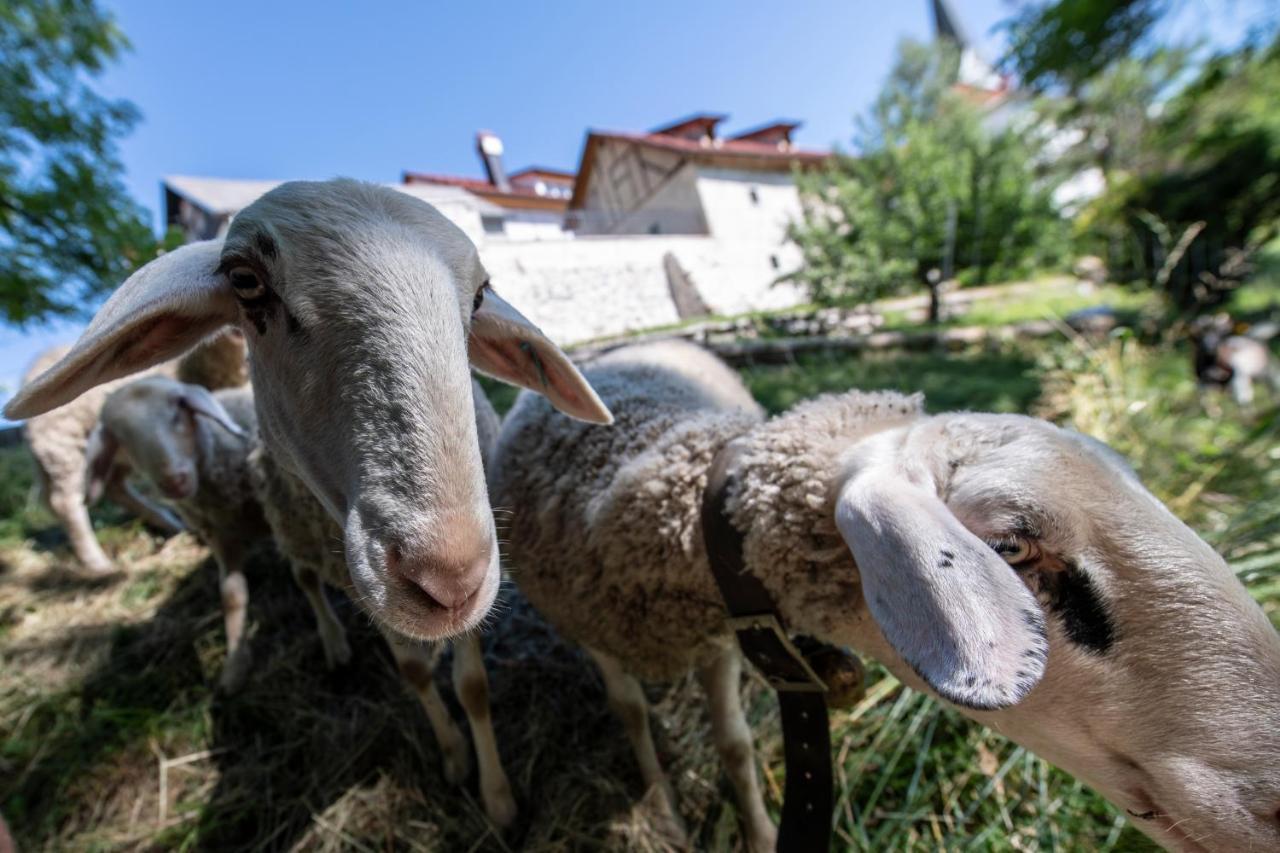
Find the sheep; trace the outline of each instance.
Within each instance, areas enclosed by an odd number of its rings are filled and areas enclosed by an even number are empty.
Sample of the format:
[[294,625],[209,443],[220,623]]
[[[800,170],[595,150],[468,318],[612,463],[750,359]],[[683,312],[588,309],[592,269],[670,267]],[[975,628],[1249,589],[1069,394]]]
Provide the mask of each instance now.
[[1269,325],[1241,334],[1234,334],[1235,325],[1227,314],[1200,317],[1191,327],[1191,336],[1194,346],[1193,365],[1200,388],[1229,388],[1237,404],[1243,407],[1251,406],[1254,397],[1253,386],[1255,381],[1263,381],[1274,391],[1280,391],[1280,366],[1272,355],[1265,341],[1275,330]]
[[251,657],[244,635],[249,593],[243,569],[246,554],[254,541],[271,535],[253,488],[248,459],[256,440],[256,418],[249,388],[224,389],[211,394],[206,388],[157,375],[134,380],[111,392],[102,407],[98,424],[88,441],[87,460],[89,501],[95,500],[111,470],[122,467],[145,478],[172,503],[182,521],[211,548],[217,565],[227,644],[226,659],[219,686],[228,693],[238,691],[250,669]]
[[669,681],[694,669],[708,697],[714,739],[737,795],[750,849],[771,850],[776,835],[760,797],[750,736],[738,699],[740,661],[704,551],[700,514],[710,464],[727,447],[726,515],[744,538],[744,564],[770,591],[788,630],[871,654],[907,684],[944,700],[1081,778],[1134,818],[1139,828],[1164,845],[1182,849],[1272,849],[1280,842],[1280,637],[1221,558],[1145,489],[1121,457],[1099,442],[1026,416],[964,413],[926,415],[921,395],[854,391],[815,398],[767,421],[748,409],[717,404],[727,370],[706,381],[620,350],[584,367],[585,376],[617,417],[612,431],[560,419],[532,395],[521,394],[503,425],[489,480],[494,504],[510,508],[510,574],[530,601],[563,635],[582,645],[603,673],[607,695],[632,741],[646,786],[659,787],[673,816],[676,808],[655,754],[639,679]]
[[177,361],[174,375],[178,381],[191,385],[198,385],[210,391],[226,389],[241,388],[248,385],[250,380],[249,374],[247,345],[243,333],[238,329],[231,328],[212,336]]
[[[298,478],[282,468],[264,447],[253,452],[250,463],[255,488],[280,550],[289,559],[296,583],[312,606],[327,665],[331,668],[349,663],[352,653],[344,630],[323,592],[323,585],[335,586],[358,600],[351,575],[335,546],[342,541],[343,532]],[[516,805],[499,754],[490,716],[487,679],[479,637],[473,632],[454,641],[453,683],[474,735],[482,800],[487,813],[497,826],[508,826],[516,816]],[[400,674],[422,705],[442,750],[446,779],[456,784],[466,779],[470,768],[469,747],[442,700],[431,676],[446,645],[412,640],[381,622],[375,622],[391,649]],[[482,461],[487,463],[498,433],[498,417],[477,384],[472,391]]]
[[[96,540],[84,501],[85,447],[103,403],[111,391],[124,383],[117,382],[93,388],[72,402],[30,418],[24,426],[24,435],[35,462],[36,480],[39,493],[66,532],[76,560],[87,574],[100,576],[114,573],[115,566]],[[170,363],[155,367],[156,374],[184,376],[183,381],[213,390],[244,384],[245,353],[242,339],[227,334],[199,346],[176,364]],[[159,529],[174,533],[182,528],[180,521],[121,477],[112,477],[104,484],[108,497]],[[25,387],[68,355],[71,347],[59,346],[40,354],[22,381]]]
[[[98,384],[142,370],[180,353],[218,329],[237,326],[246,338],[261,442],[273,465],[298,481],[338,527],[351,595],[380,627],[409,642],[444,640],[478,628],[496,598],[500,580],[498,544],[482,466],[470,367],[505,382],[535,389],[573,417],[606,424],[612,416],[566,355],[495,291],[470,239],[430,204],[386,187],[339,179],[281,184],[238,213],[224,238],[186,245],[151,262],[128,279],[104,305],[68,355],[20,391],[4,410],[9,418],[29,417],[66,403]],[[405,677],[426,687],[416,647],[396,648]],[[477,664],[463,681],[462,696],[482,696]]]

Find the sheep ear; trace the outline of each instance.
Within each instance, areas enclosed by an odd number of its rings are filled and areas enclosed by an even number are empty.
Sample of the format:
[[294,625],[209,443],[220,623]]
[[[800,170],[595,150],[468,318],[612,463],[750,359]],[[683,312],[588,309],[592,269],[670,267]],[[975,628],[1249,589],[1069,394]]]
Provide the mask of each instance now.
[[230,415],[213,394],[203,387],[194,385],[186,385],[183,389],[181,400],[183,405],[197,416],[202,416],[209,419],[230,433],[242,439],[248,439],[249,435]]
[[189,244],[158,257],[130,276],[103,305],[68,355],[24,388],[5,406],[4,415],[13,420],[28,418],[68,403],[90,388],[149,367],[183,353],[218,328],[235,321],[237,314],[233,295],[216,272],[221,248],[221,240]]
[[857,563],[865,602],[885,638],[907,664],[942,698],[969,709],[990,710],[1009,706],[1021,700],[1042,678],[1048,651],[1043,612],[1016,573],[993,550],[961,524],[932,489],[908,482],[901,472],[885,464],[855,474],[840,492],[835,508],[837,524]]
[[106,482],[119,449],[119,443],[112,432],[99,422],[91,433],[86,446],[85,491],[87,503],[92,506],[100,499],[105,490]]
[[472,365],[477,371],[508,383],[528,388],[546,396],[557,409],[575,418],[588,422],[606,424],[613,423],[611,413],[568,357],[533,324],[486,285],[482,303],[473,316],[469,341],[469,355]]

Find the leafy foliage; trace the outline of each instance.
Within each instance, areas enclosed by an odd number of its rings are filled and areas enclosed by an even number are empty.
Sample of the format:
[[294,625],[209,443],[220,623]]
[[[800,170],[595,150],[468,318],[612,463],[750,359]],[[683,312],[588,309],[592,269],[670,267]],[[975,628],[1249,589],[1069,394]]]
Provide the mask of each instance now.
[[1106,244],[1113,268],[1126,277],[1142,278],[1167,294],[1176,307],[1192,312],[1221,303],[1252,271],[1254,256],[1276,233],[1280,222],[1280,42],[1280,38],[1265,48],[1246,47],[1208,60],[1191,81],[1164,104],[1159,117],[1145,128],[1140,140],[1147,153],[1127,170],[1111,174],[1107,193],[1093,204],[1081,221],[1083,235]]
[[1004,25],[1009,41],[1005,64],[1017,73],[1023,85],[1034,90],[1058,89],[1073,92],[1117,61],[1131,57],[1139,44],[1169,7],[1169,0],[1060,0],[1053,3],[1027,4]]
[[1004,65],[1021,76],[1021,86],[1050,94],[1039,104],[1042,119],[1073,140],[1057,163],[1068,174],[1095,167],[1105,181],[1105,193],[1086,207],[1076,225],[1082,252],[1107,256],[1112,273],[1123,279],[1140,279],[1168,296],[1174,308],[1191,314],[1220,303],[1251,274],[1254,255],[1276,232],[1280,209],[1280,47],[1274,14],[1257,20],[1240,46],[1203,61],[1201,49],[1162,43],[1162,24],[1170,11],[1183,6],[1180,0],[1060,0],[1028,3],[1005,25],[1010,41]]
[[120,183],[115,141],[132,127],[139,115],[127,101],[105,99],[88,82],[121,54],[128,44],[110,17],[91,0],[8,0],[0,6],[0,317],[15,323],[83,310],[85,301],[110,289],[155,247],[141,209],[131,200]]
[[936,321],[937,283],[953,277],[984,280],[1026,273],[1053,258],[1061,247],[1064,227],[1051,202],[1052,182],[1038,176],[1036,164],[1043,140],[1033,131],[984,115],[953,87],[958,59],[953,45],[927,46],[907,41],[900,47],[899,60],[868,116],[860,122],[857,155],[838,157],[831,169],[799,178],[805,200],[805,218],[790,234],[804,252],[805,265],[795,274],[816,302],[863,301],[924,285],[935,295],[932,317]]

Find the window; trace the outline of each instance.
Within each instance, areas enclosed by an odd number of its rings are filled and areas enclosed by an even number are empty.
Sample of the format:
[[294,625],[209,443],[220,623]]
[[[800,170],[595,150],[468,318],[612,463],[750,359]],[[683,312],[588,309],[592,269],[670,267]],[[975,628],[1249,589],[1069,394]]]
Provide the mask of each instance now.
[[500,216],[482,216],[482,226],[485,233],[490,234],[500,235],[505,233],[505,225],[504,218]]
[[749,189],[749,194],[750,200],[753,205],[759,205],[759,195],[757,187],[751,186]]
[[661,233],[661,228],[660,223],[654,221],[649,227],[647,232],[651,235],[657,235]]

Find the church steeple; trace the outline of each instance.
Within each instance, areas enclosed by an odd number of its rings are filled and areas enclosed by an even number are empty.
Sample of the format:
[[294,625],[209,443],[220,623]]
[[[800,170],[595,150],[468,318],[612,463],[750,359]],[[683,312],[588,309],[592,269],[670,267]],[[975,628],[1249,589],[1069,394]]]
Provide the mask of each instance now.
[[1001,75],[980,54],[976,47],[966,35],[955,12],[951,9],[947,0],[929,0],[934,21],[935,41],[950,40],[960,49],[960,65],[956,83],[988,92],[1004,92],[1008,86],[1008,81]]
[[959,25],[957,17],[948,7],[946,0],[931,0],[931,5],[935,27],[935,38],[939,40],[949,39],[955,42],[962,48],[966,48],[970,46]]

